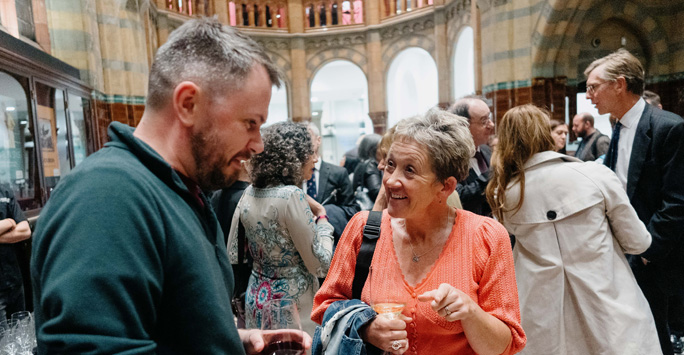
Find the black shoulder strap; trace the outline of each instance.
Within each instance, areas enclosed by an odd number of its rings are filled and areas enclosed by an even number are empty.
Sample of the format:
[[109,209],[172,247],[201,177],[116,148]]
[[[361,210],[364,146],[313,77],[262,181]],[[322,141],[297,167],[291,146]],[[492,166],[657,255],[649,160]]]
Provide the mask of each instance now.
[[360,299],[362,290],[368,276],[369,270],[373,256],[377,240],[380,236],[382,215],[382,211],[370,211],[368,217],[368,219],[364,228],[362,244],[357,257],[355,271],[352,288],[352,299]]

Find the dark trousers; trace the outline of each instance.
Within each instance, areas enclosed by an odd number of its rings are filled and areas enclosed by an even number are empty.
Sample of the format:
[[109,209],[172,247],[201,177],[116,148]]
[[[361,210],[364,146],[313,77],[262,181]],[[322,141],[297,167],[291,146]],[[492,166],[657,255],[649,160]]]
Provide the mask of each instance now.
[[680,337],[684,336],[684,296],[680,295],[670,297],[668,305],[668,313],[670,330],[672,334],[676,334],[679,338]]
[[25,311],[25,301],[24,297],[23,286],[19,285],[20,286],[0,290],[0,319],[5,319],[10,320],[12,314],[21,311]]
[[638,265],[641,261],[639,257],[639,260],[632,260],[632,269],[636,279],[650,306],[654,319],[662,351],[664,355],[672,355],[674,352],[670,338],[670,331],[668,321],[668,308],[670,295],[661,287],[659,279],[655,273],[655,268],[650,266]]

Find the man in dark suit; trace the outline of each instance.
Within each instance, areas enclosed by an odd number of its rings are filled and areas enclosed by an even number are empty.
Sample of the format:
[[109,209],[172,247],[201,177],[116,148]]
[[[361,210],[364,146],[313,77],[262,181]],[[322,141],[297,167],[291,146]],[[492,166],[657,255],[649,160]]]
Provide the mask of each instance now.
[[684,175],[684,121],[680,116],[649,105],[641,98],[644,88],[644,70],[640,62],[626,50],[622,49],[595,61],[584,71],[587,78],[587,98],[591,100],[601,114],[609,113],[618,119],[614,129],[609,149],[606,155],[605,164],[615,171],[640,219],[647,227],[652,236],[652,245],[641,255],[630,256],[630,264],[637,280],[649,303],[655,320],[662,349],[664,354],[673,354],[668,325],[668,296],[684,293],[684,264],[681,260],[684,249],[682,234],[684,230],[684,185],[681,180]]
[[321,144],[321,138],[319,130],[313,123],[309,123],[307,127],[311,135],[314,146],[314,150],[319,156],[318,162],[315,164],[314,173],[311,179],[304,182],[303,188],[307,193],[310,196],[325,207],[328,219],[335,229],[334,234],[336,244],[350,218],[358,211],[355,201],[350,179],[347,170],[343,167],[322,161],[319,152]]
[[486,102],[480,96],[467,96],[460,99],[450,107],[448,111],[457,115],[464,117],[469,121],[471,134],[475,145],[477,147],[475,156],[471,158],[469,173],[468,178],[464,181],[459,181],[456,188],[460,198],[463,209],[485,216],[491,216],[491,209],[486,200],[485,190],[490,178],[489,169],[491,154],[491,149],[487,144],[489,137],[493,134],[494,126],[491,116],[491,112]]

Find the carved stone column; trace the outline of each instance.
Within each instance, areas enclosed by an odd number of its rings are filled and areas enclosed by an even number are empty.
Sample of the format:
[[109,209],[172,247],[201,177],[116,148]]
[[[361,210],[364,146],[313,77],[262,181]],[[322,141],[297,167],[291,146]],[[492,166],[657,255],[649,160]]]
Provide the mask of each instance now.
[[209,14],[205,13],[205,1],[203,0],[194,0],[194,4],[193,11],[196,15],[205,16]]
[[255,18],[254,5],[250,3],[247,4],[248,18],[248,25],[251,27],[255,27]]
[[259,3],[261,4],[258,4],[259,26],[262,27],[267,27],[267,24],[266,7],[263,3]]
[[397,10],[396,7],[396,1],[394,0],[390,0],[390,11],[389,16],[393,16],[396,15]]
[[384,0],[378,1],[364,1],[364,13],[365,17],[366,25],[375,25],[380,23],[381,13],[384,13],[384,5],[382,10],[380,6],[384,4]]
[[305,121],[310,121],[311,117],[309,90],[306,63],[306,52],[304,39],[300,37],[292,38],[291,45],[291,65],[292,83],[291,87],[292,103],[292,118],[294,122]]
[[384,64],[382,60],[382,44],[380,34],[378,30],[370,30],[367,35],[366,48],[368,63],[368,76],[369,114],[374,125],[375,132],[381,134],[386,130],[387,120],[387,110],[385,96],[385,84],[384,75],[385,71]]
[[214,4],[213,8],[217,16],[219,21],[224,24],[230,24],[229,17],[228,4],[228,0],[214,0]]
[[317,28],[321,26],[320,17],[320,7],[322,6],[321,2],[319,2],[314,5],[314,23],[316,24],[313,26]]
[[446,13],[442,7],[434,10],[434,23],[435,57],[435,63],[437,67],[438,75],[443,80],[438,80],[438,99],[440,103],[443,103],[451,101],[451,87],[449,78],[452,77],[451,72],[451,68],[449,65],[448,51],[447,26]]
[[244,24],[243,6],[241,2],[236,2],[235,6],[236,12],[236,25],[239,26],[243,26]]
[[381,112],[370,112],[369,115],[373,123],[374,133],[382,135],[386,132],[387,128],[387,118],[388,116],[386,111]]
[[332,25],[332,4],[328,3],[324,3],[321,5],[325,6],[326,18],[326,26],[328,26],[328,27]]
[[290,33],[304,33],[304,8],[303,10],[302,0],[288,0],[287,4],[288,28]]
[[480,16],[480,12],[477,5],[477,0],[471,0],[471,26],[473,30],[474,56],[474,72],[475,90],[477,94],[482,94],[483,84],[482,50],[482,37]]

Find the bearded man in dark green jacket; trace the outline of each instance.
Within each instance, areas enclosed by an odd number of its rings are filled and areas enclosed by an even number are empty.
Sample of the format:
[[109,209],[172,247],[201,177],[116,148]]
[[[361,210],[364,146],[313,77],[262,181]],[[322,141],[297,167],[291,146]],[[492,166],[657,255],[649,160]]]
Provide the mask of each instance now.
[[267,117],[272,85],[279,85],[278,71],[263,50],[252,40],[213,19],[190,20],[171,34],[168,40],[158,51],[151,69],[146,107],[142,120],[136,129],[115,122],[109,128],[110,142],[82,163],[60,182],[42,212],[35,234],[31,269],[39,353],[128,353],[239,354],[259,352],[264,346],[264,338],[260,330],[237,330],[230,306],[233,279],[220,226],[202,190],[223,188],[236,180],[241,162],[264,150],[259,129]]

